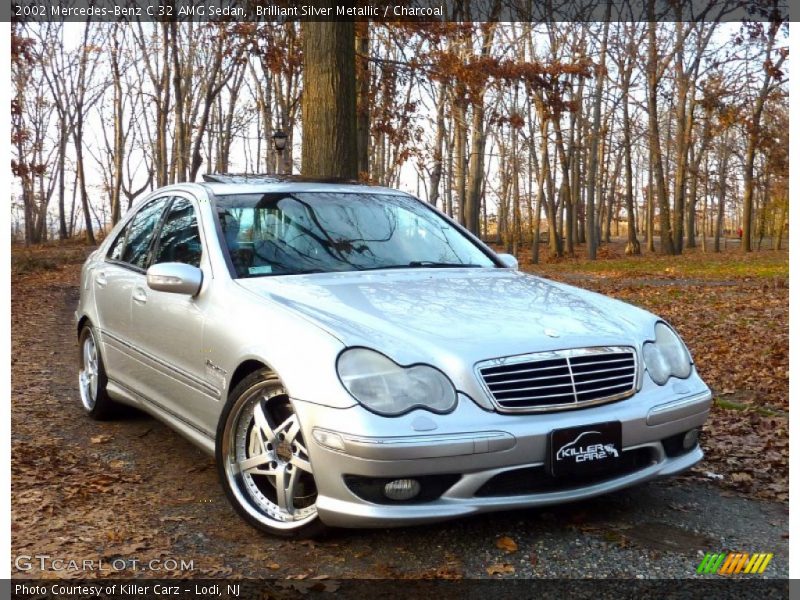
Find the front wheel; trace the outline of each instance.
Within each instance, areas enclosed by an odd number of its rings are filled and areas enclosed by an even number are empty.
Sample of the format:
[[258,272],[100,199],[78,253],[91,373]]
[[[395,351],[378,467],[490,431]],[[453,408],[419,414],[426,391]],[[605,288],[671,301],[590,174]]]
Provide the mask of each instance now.
[[321,534],[325,529],[318,516],[316,505],[317,491],[307,448],[302,436],[299,422],[280,380],[268,370],[262,370],[248,376],[234,389],[221,417],[217,433],[216,454],[218,470],[226,495],[237,511],[248,523],[261,530],[277,536],[291,538],[308,538]]

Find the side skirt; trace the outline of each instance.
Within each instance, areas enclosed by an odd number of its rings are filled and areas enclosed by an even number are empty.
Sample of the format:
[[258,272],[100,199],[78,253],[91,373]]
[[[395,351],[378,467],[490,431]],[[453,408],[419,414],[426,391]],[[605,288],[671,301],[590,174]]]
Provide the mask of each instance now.
[[107,392],[116,401],[141,409],[167,425],[212,457],[215,455],[215,441],[214,437],[173,413],[109,377],[107,387]]

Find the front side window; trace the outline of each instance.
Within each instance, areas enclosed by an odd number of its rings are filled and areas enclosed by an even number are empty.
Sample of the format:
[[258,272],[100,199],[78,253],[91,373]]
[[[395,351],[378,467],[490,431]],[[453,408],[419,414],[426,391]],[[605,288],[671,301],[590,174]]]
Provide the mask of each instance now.
[[133,218],[127,227],[126,241],[122,261],[144,270],[148,265],[154,232],[168,198],[160,198],[144,206]]
[[217,198],[217,210],[223,236],[221,241],[226,248],[238,277],[399,268],[446,267],[496,267],[495,262],[471,240],[424,204],[409,196],[375,193],[304,193],[258,194],[221,196]]
[[202,245],[200,239],[196,213],[190,201],[184,198],[176,198],[172,204],[161,228],[154,264],[168,262],[178,262],[200,267],[202,252]]

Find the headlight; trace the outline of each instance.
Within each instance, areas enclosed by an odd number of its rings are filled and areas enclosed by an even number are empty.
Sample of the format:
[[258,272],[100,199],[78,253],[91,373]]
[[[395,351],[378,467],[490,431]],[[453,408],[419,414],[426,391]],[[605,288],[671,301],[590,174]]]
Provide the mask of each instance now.
[[643,357],[645,365],[653,381],[659,385],[663,385],[673,376],[684,379],[691,374],[691,358],[685,345],[676,333],[666,324],[660,322],[655,325],[655,342],[648,342],[643,345]]
[[357,401],[374,412],[389,416],[398,415],[419,407],[436,413],[445,413],[453,409],[456,403],[456,391],[447,377],[435,368],[426,365],[400,366],[385,356],[377,352],[363,348],[353,348],[345,351],[340,355],[337,364],[337,371],[344,386]]

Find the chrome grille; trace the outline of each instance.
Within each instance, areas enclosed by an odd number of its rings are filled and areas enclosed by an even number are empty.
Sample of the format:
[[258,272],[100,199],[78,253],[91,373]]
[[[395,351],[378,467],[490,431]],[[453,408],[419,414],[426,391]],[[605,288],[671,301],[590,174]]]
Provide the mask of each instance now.
[[505,412],[527,412],[571,409],[621,399],[634,393],[637,379],[637,362],[635,350],[629,347],[597,347],[547,352],[485,361],[477,365],[477,371],[486,390],[499,410]]

